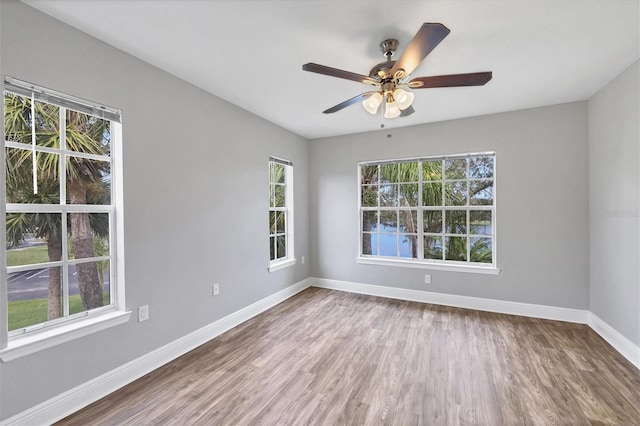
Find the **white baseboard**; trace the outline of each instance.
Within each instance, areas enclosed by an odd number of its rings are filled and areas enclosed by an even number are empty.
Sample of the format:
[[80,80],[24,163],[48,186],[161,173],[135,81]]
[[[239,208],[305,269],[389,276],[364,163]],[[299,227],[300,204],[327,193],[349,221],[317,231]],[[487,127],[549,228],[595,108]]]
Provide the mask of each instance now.
[[53,423],[75,412],[158,368],[244,322],[289,298],[310,286],[311,279],[305,279],[278,292],[170,343],[125,364],[94,379],[35,406],[0,423],[4,425],[41,425]]
[[590,312],[588,325],[615,349],[621,354],[637,368],[640,369],[640,347],[636,345],[605,322],[596,315]]
[[414,290],[373,285],[334,280],[313,278],[310,282],[312,286],[396,299],[471,309],[499,313],[578,323],[587,323],[589,311],[574,309],[497,300]]
[[312,278],[310,282],[311,286],[382,297],[457,307],[499,313],[577,323],[587,324],[607,342],[636,367],[640,370],[640,348],[594,314],[587,310],[583,310],[531,304],[438,293],[397,288],[328,279]]

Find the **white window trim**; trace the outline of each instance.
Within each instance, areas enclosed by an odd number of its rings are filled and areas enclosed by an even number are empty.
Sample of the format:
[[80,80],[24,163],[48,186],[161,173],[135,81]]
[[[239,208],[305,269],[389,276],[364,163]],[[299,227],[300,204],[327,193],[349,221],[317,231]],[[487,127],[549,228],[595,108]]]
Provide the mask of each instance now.
[[286,268],[295,264],[296,263],[296,259],[294,258],[290,258],[292,259],[281,259],[277,261],[272,261],[269,266],[268,269],[269,272],[273,272],[282,269]]
[[500,273],[501,269],[494,266],[482,266],[474,264],[452,264],[437,263],[425,261],[401,259],[378,257],[364,257],[360,256],[356,258],[356,262],[360,264],[415,268],[421,269],[436,270],[471,273],[487,274],[496,275]]
[[[286,217],[287,253],[287,257],[270,261],[269,262],[268,271],[273,272],[295,265],[296,261],[294,247],[294,207],[293,174],[293,163],[289,160],[280,157],[270,156],[269,159],[269,164],[274,160],[277,162],[285,165],[285,206],[287,213]],[[271,179],[269,174],[269,184],[271,184]]]
[[[491,151],[431,156],[427,156],[393,159],[362,161],[358,163],[357,183],[358,207],[357,211],[358,217],[357,237],[358,241],[358,252],[356,256],[356,263],[368,265],[388,266],[434,270],[483,274],[497,275],[502,271],[498,266],[497,240],[497,191],[495,191],[497,178],[496,155],[495,151]],[[489,264],[449,261],[437,261],[425,259],[414,259],[391,257],[362,255],[362,221],[361,174],[360,170],[363,165],[415,161],[422,161],[434,159],[461,158],[480,155],[494,155],[493,183],[494,182],[493,206],[492,247],[494,264]]]
[[[115,232],[111,235],[113,246],[116,250],[114,273],[116,280],[113,290],[115,298],[113,308],[88,312],[86,316],[71,319],[55,325],[46,326],[32,332],[9,337],[7,327],[0,327],[0,361],[7,362],[13,360],[128,322],[132,312],[126,310],[125,291],[124,250],[123,183],[122,124],[112,121],[112,137],[115,142],[111,147],[112,186],[114,194],[114,204]],[[118,110],[102,106],[27,83],[7,77],[6,81],[11,83],[13,93],[15,86],[21,86],[25,89],[65,97],[74,102],[81,102],[93,109],[94,115],[99,115],[103,111],[120,114]],[[4,324],[8,324],[8,301],[7,286],[3,284],[0,288],[0,315]],[[6,200],[5,163],[5,151],[4,146],[0,153],[0,195]],[[0,242],[6,246],[6,205],[3,201],[0,205],[0,227],[2,238]],[[0,282],[6,283],[6,252],[2,249],[2,261],[0,265]],[[2,140],[5,141],[4,126],[1,127]],[[4,118],[4,103],[0,110]],[[5,89],[3,80],[2,92]]]
[[7,362],[65,343],[75,339],[90,335],[109,328],[128,322],[131,315],[131,311],[125,311],[113,310],[106,314],[88,316],[81,320],[71,321],[67,324],[56,327],[50,327],[40,332],[28,334],[15,338],[10,339],[6,348],[0,350],[0,358],[3,362]]

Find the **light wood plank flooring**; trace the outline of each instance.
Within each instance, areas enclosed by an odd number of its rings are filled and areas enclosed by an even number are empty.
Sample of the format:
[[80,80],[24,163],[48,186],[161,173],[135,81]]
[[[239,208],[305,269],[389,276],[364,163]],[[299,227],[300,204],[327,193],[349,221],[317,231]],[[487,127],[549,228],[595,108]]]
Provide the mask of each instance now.
[[428,425],[609,424],[640,425],[640,372],[587,326],[373,297],[311,287],[292,298],[61,421],[63,425],[94,424],[132,425],[159,424],[184,425],[294,425],[373,424]]

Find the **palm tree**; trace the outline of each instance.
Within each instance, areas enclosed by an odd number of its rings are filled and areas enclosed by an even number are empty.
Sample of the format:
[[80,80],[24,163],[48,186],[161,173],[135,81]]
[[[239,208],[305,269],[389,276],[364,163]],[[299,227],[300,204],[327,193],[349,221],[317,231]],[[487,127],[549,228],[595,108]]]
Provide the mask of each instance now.
[[[36,162],[38,191],[34,194],[32,178],[32,152],[27,149],[7,149],[6,162],[6,184],[7,202],[18,203],[60,204],[59,154],[37,151]],[[32,118],[34,122],[37,145],[49,148],[60,148],[59,110],[56,106],[36,101],[33,107],[36,114],[32,117],[31,100],[17,95],[5,94],[5,133],[8,141],[30,143],[32,134]],[[92,204],[110,202],[110,187],[102,178],[109,173],[109,162],[67,155],[66,191],[68,204]],[[13,213],[7,215],[7,243],[17,245],[28,232],[46,240],[49,261],[60,261],[62,256],[61,214],[35,213]],[[109,154],[110,122],[67,109],[65,136],[67,150],[96,155]],[[104,214],[72,213],[69,217],[69,231],[73,245],[73,254],[76,259],[94,257],[94,236],[108,236],[108,221]],[[95,262],[76,264],[83,310],[92,309],[103,305],[101,282]],[[49,280],[48,315],[49,320],[60,317],[60,268],[50,268]]]

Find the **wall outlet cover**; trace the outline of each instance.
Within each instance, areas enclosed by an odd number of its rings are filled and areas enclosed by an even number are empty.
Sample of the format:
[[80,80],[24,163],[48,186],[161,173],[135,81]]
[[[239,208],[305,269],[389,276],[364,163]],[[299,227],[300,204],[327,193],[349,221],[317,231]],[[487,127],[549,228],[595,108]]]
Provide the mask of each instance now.
[[149,309],[148,305],[144,305],[139,307],[138,314],[139,318],[138,319],[140,323],[149,319]]

